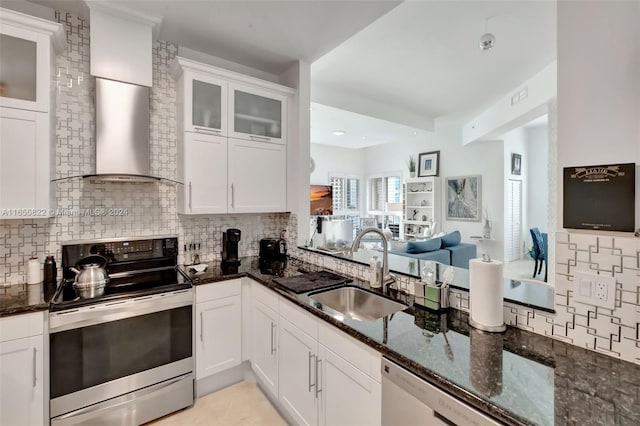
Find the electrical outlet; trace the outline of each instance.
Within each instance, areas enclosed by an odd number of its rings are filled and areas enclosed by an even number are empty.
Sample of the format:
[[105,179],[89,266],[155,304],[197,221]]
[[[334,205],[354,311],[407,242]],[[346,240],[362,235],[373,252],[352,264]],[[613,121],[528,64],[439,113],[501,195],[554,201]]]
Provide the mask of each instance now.
[[573,297],[576,301],[587,304],[601,307],[613,310],[615,307],[616,282],[615,278],[584,271],[576,271],[574,274],[574,286]]

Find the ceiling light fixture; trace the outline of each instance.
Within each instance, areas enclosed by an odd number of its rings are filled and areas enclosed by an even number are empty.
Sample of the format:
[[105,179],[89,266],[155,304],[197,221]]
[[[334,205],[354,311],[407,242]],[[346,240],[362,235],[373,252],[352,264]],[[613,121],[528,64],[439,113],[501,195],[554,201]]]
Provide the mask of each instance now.
[[485,19],[485,34],[484,34],[480,37],[479,46],[482,51],[486,51],[491,49],[494,47],[495,41],[495,36],[491,33],[489,33],[487,29],[488,27],[488,21],[493,17],[490,17]]
[[342,130],[335,130],[331,133],[336,136],[341,136],[346,134],[346,132]]

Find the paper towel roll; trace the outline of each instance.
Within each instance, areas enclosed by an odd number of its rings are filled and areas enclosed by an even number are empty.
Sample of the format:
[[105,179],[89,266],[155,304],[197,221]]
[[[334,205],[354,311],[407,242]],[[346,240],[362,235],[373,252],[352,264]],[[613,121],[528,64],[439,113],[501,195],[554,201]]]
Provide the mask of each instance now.
[[27,284],[36,284],[42,282],[41,275],[40,261],[37,258],[31,258],[27,263]]
[[481,259],[472,259],[469,266],[470,308],[470,312],[469,323],[473,326],[482,330],[488,331],[499,332],[505,330],[503,315],[503,266],[502,262],[493,260],[486,262]]

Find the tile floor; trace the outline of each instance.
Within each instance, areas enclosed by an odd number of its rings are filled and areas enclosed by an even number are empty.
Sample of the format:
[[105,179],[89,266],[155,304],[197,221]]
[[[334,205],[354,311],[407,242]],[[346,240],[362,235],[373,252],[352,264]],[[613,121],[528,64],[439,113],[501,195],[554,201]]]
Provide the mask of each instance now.
[[193,407],[178,412],[149,423],[145,426],[281,426],[286,426],[286,423],[255,383],[247,382],[241,382],[198,399]]

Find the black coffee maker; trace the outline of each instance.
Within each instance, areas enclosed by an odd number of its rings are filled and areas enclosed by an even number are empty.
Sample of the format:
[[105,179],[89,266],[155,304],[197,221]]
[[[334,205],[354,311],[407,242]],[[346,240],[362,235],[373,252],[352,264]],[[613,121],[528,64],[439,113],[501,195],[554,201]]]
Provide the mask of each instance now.
[[222,264],[236,264],[240,262],[238,256],[238,244],[240,240],[241,236],[241,231],[238,229],[231,228],[224,232],[223,231],[222,248]]

